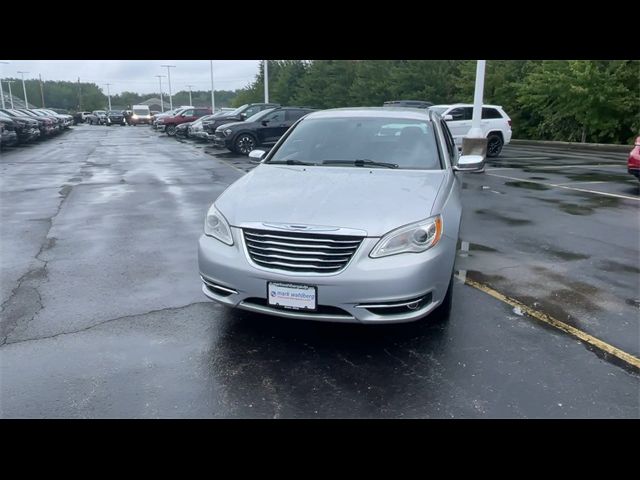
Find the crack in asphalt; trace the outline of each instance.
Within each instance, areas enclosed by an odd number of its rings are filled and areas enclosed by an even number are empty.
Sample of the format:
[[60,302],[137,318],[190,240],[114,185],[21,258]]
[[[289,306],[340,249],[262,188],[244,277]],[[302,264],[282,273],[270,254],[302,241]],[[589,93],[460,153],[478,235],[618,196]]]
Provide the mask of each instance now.
[[[37,262],[42,262],[39,266],[31,268],[19,278],[16,285],[7,299],[0,307],[0,314],[4,314],[7,310],[11,308],[16,300],[20,298],[20,294],[22,291],[23,282],[30,280],[34,280],[34,285],[29,287],[37,297],[35,310],[25,322],[23,316],[17,316],[7,322],[0,322],[0,347],[8,343],[13,343],[7,341],[10,335],[19,327],[26,328],[44,307],[41,294],[38,289],[43,278],[47,280],[48,276],[47,268],[48,266],[48,260],[43,260],[40,256],[55,245],[56,238],[49,236],[55,220],[60,213],[75,185],[67,183],[63,183],[59,188],[58,194],[62,197],[53,215],[42,220],[48,221],[48,226],[41,245],[34,258]],[[88,159],[98,149],[97,144],[87,155]],[[88,161],[87,159],[80,168],[80,173]],[[20,311],[20,305],[16,306]]]
[[29,338],[12,342],[7,342],[0,344],[0,347],[5,346],[50,339],[66,335],[70,335],[87,331],[105,324],[121,320],[138,317],[141,317],[166,311],[177,311],[196,305],[204,304],[213,305],[212,302],[205,301],[203,302],[194,302],[186,305],[175,307],[166,307],[161,309],[153,310],[142,313],[131,314],[105,320],[99,322],[89,326],[75,330],[57,333],[55,334],[46,336]]
[[54,246],[56,241],[55,237],[49,237],[50,232],[55,219],[62,209],[73,187],[69,185],[63,185],[59,192],[62,198],[56,210],[52,216],[46,219],[48,226],[41,245],[34,258],[40,265],[34,268],[31,268],[19,278],[16,286],[12,291],[9,297],[2,305],[0,309],[0,313],[3,313],[13,305],[15,299],[19,298],[19,294],[22,290],[23,282],[33,280],[35,285],[29,286],[37,296],[37,308],[25,322],[20,316],[0,326],[3,332],[0,341],[0,346],[5,345],[9,336],[20,326],[25,327],[29,324],[44,307],[41,295],[38,288],[43,278],[47,279],[48,275],[47,269],[48,261],[39,257],[45,252]]

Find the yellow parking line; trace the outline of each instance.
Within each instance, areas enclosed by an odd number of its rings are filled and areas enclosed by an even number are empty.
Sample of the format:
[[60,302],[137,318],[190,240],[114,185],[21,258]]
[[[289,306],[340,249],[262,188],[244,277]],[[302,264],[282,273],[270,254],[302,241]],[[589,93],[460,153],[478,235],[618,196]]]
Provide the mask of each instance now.
[[571,335],[586,343],[623,361],[636,369],[640,370],[640,359],[589,334],[557,319],[545,313],[533,309],[512,298],[506,296],[488,286],[467,278],[466,277],[465,283],[513,307],[517,307],[524,313],[533,318]]

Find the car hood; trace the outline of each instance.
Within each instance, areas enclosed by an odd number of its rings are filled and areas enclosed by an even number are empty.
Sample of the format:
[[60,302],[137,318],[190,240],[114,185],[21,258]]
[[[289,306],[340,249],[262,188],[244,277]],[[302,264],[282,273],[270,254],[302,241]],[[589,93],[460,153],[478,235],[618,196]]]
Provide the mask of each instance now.
[[220,127],[224,126],[224,129],[237,127],[241,126],[246,127],[254,126],[256,124],[253,122],[248,123],[246,122],[239,121],[235,121],[230,123],[226,123],[222,125],[220,125]]
[[429,217],[440,187],[446,174],[444,170],[425,171],[351,167],[309,167],[278,165],[261,165],[230,186],[215,202],[217,207],[234,227],[253,222],[298,224],[358,229],[367,232],[367,236],[379,237],[396,228]]

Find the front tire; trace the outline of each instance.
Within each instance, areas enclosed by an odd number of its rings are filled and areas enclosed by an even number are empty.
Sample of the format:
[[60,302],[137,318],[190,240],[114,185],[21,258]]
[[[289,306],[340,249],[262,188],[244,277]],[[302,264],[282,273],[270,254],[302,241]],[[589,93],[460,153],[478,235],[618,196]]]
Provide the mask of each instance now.
[[166,132],[168,136],[175,136],[176,134],[176,126],[174,125],[170,125],[166,127]]
[[452,306],[452,301],[454,278],[453,271],[452,273],[449,284],[444,298],[441,304],[429,315],[426,317],[438,322],[442,322],[448,320],[449,318]]
[[501,152],[504,144],[503,140],[500,135],[494,134],[490,134],[487,139],[487,157],[497,157]]
[[248,155],[255,147],[257,142],[254,136],[250,134],[246,133],[244,134],[240,134],[234,143],[234,152],[244,155]]

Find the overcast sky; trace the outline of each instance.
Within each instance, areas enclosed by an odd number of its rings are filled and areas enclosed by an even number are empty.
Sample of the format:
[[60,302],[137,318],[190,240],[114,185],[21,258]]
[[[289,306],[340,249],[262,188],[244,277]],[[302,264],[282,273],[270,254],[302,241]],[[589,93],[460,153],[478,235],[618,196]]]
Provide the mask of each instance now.
[[[0,64],[0,78],[11,77],[21,78],[17,71],[28,71],[24,78],[38,78],[39,73],[44,80],[56,80],[77,81],[78,77],[84,82],[92,82],[97,84],[106,92],[105,83],[110,83],[110,93],[115,94],[125,91],[141,93],[154,93],[159,91],[159,80],[156,75],[167,75],[167,69],[160,65],[176,65],[171,70],[172,93],[182,90],[188,90],[187,85],[191,84],[193,90],[210,90],[210,62],[206,60],[85,60],[45,60],[41,61],[25,60],[7,60],[9,64]],[[253,80],[258,71],[259,60],[213,60],[215,90],[232,90],[244,87]],[[163,91],[168,92],[167,78],[162,78]]]

